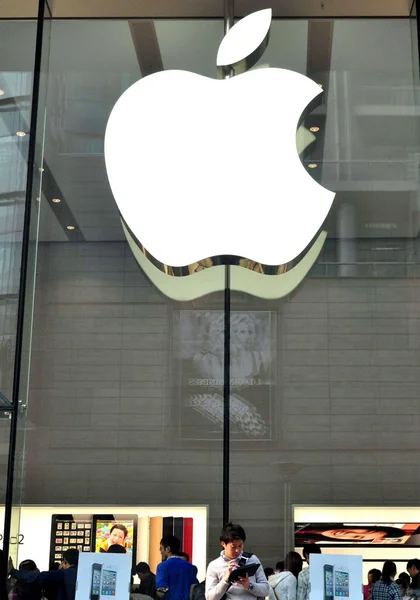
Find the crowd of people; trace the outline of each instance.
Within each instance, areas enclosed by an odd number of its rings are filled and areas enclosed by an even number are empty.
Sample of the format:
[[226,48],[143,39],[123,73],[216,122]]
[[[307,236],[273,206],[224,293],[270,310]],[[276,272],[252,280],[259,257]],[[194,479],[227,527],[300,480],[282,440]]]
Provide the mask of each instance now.
[[[393,561],[385,561],[382,570],[372,568],[368,573],[368,581],[363,587],[363,600],[411,600],[420,599],[420,559],[411,559],[406,565],[407,572],[402,572],[397,576],[397,567]],[[303,555],[308,566],[303,569],[303,560],[297,552],[290,552],[284,561],[277,563],[275,570],[268,568],[264,569],[269,587],[269,600],[309,600],[310,596],[309,562],[311,554],[321,554],[321,548],[315,544],[307,544],[303,549]]]
[[[321,554],[321,547],[315,543],[306,544],[303,548],[303,558],[298,552],[292,551],[287,554],[284,560],[277,563],[275,568],[263,567],[255,555],[244,550],[246,535],[241,525],[229,523],[223,527],[220,537],[222,550],[219,556],[208,565],[206,579],[199,583],[197,579],[197,568],[190,563],[190,557],[182,551],[179,539],[171,535],[160,540],[160,552],[162,560],[153,574],[147,562],[138,563],[133,573],[138,576],[140,583],[135,585],[131,579],[131,600],[319,600],[311,596],[310,563],[313,554]],[[40,572],[33,560],[24,560],[16,570],[10,560],[7,568],[4,555],[0,549],[0,576],[8,572],[7,588],[0,589],[0,599],[17,600],[75,600],[79,551],[71,548],[63,552],[62,561],[49,571]],[[382,570],[371,569],[368,574],[368,581],[363,587],[363,600],[420,600],[420,559],[408,560],[405,572],[400,573],[397,579],[397,568],[394,562],[385,560]],[[118,541],[100,550],[110,553],[126,553],[124,546]]]

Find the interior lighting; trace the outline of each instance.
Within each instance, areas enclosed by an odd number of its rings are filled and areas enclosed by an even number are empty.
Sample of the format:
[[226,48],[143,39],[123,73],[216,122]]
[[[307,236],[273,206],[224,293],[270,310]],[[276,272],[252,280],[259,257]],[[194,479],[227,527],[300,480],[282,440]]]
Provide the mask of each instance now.
[[53,198],[52,201],[54,203],[60,203],[61,201],[61,199],[59,198]]
[[397,229],[397,224],[395,223],[379,222],[377,223],[366,223],[365,222],[364,227],[368,229],[382,229],[386,230]]
[[309,165],[308,163],[308,168],[313,169],[317,168],[318,165],[315,163],[310,163]]
[[25,137],[26,135],[27,134],[23,131],[17,131],[16,134],[18,137]]
[[0,96],[3,96],[5,93],[5,91],[1,89],[0,90]]
[[402,247],[373,247],[372,250],[375,251],[395,251],[402,250]]
[[310,127],[310,131],[314,133],[319,132],[320,128],[316,126],[312,126],[314,127]]
[[68,225],[67,228],[69,230],[74,230],[75,228],[76,227],[72,225]]

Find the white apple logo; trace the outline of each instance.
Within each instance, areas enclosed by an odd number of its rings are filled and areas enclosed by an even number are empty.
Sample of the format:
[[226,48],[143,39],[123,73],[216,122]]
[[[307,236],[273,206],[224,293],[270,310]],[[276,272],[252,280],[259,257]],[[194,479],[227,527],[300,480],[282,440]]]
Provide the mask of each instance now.
[[[124,223],[133,239],[162,265],[186,266],[209,257],[230,255],[247,258],[265,265],[280,265],[291,262],[306,249],[319,231],[332,205],[334,194],[315,182],[302,166],[296,146],[296,130],[303,111],[323,91],[316,82],[293,71],[276,68],[260,68],[226,79],[212,79],[181,70],[159,72],[139,80],[123,93],[112,110],[105,134],[105,160],[110,185]],[[259,47],[265,49],[271,20],[271,10],[263,10],[243,19],[230,30],[219,48],[218,65],[237,65]]]

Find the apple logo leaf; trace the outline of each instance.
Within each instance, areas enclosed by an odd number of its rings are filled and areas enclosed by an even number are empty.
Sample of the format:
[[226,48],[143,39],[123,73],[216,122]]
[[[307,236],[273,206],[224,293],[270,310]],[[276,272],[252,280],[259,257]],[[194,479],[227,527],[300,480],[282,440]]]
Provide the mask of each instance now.
[[223,76],[233,69],[234,73],[244,72],[254,66],[263,54],[268,44],[272,17],[272,9],[265,9],[253,13],[237,22],[228,32],[220,44],[217,56],[217,66],[220,74]]

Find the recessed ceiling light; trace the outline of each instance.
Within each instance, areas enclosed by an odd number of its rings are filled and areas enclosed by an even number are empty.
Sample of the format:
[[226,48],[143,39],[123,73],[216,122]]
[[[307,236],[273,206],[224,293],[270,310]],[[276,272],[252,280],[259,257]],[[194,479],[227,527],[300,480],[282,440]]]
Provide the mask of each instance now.
[[311,127],[310,126],[310,131],[314,133],[318,132],[320,129],[319,127],[315,126]]
[[319,87],[323,88],[323,84],[319,83],[319,85],[318,83]]
[[18,137],[22,137],[26,136],[26,133],[23,131],[17,131],[16,134]]
[[5,91],[1,89],[0,90],[0,96],[3,96],[5,93]]
[[373,247],[372,250],[375,251],[393,251],[402,250],[402,247]]
[[308,168],[313,169],[317,167],[318,165],[315,163],[310,163],[309,165],[308,163]]
[[52,201],[54,203],[60,203],[61,201],[61,199],[59,198],[53,198]]
[[69,230],[74,230],[75,228],[76,227],[72,225],[68,225],[67,228]]
[[36,201],[40,202],[39,201],[42,199],[40,197],[36,197]]
[[45,169],[41,167],[39,170],[40,172],[44,172],[45,170]]

